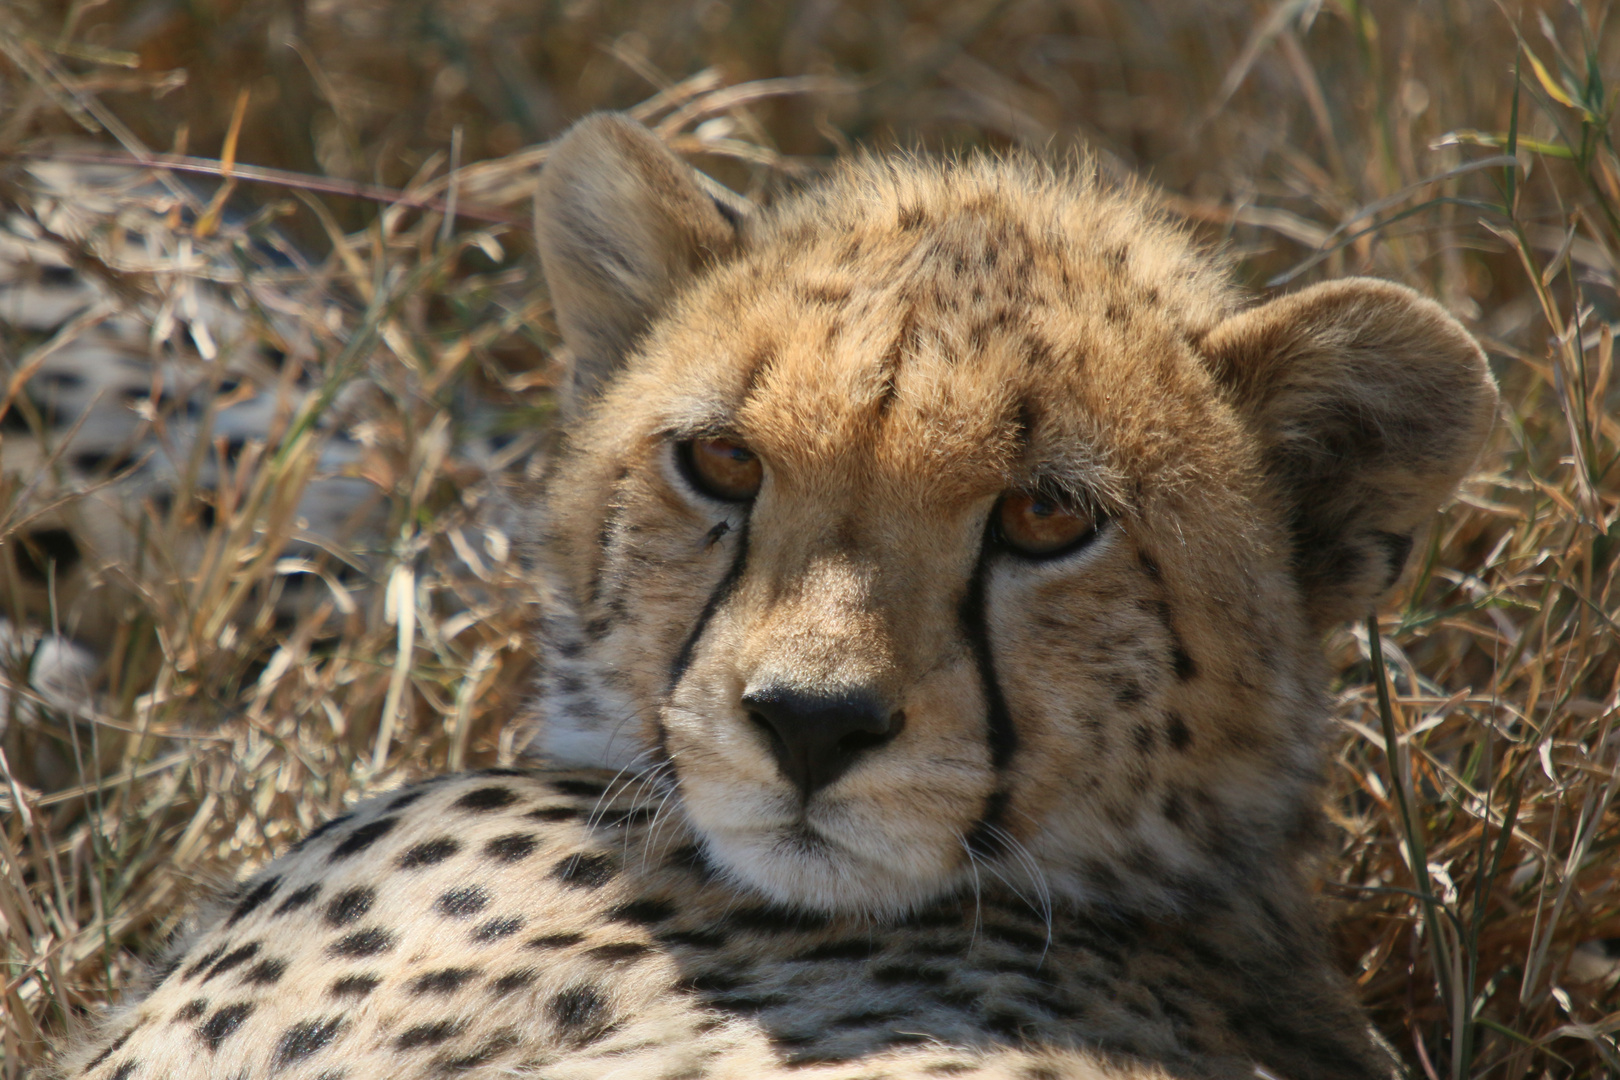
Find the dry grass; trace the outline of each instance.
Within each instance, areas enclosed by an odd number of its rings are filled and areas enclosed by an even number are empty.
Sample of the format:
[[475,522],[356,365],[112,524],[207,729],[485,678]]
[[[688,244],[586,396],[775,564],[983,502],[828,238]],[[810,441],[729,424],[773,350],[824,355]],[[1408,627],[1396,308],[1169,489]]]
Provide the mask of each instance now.
[[[290,403],[272,442],[235,464],[206,559],[159,559],[195,521],[191,492],[149,519],[154,557],[85,594],[114,612],[98,714],[73,720],[13,696],[0,835],[0,919],[5,927],[1,1074],[20,1077],[47,1059],[46,1042],[111,994],[179,918],[194,887],[259,863],[344,803],[407,776],[508,758],[529,655],[494,512],[503,462],[452,451],[492,431],[543,427],[552,331],[525,237],[526,186],[547,139],[581,111],[641,102],[672,143],[737,187],[760,189],[853,143],[1064,147],[1082,141],[1165,186],[1174,205],[1238,252],[1255,286],[1362,271],[1406,281],[1441,299],[1486,341],[1505,394],[1504,418],[1482,470],[1448,511],[1371,641],[1364,626],[1330,640],[1343,703],[1330,806],[1341,829],[1325,889],[1345,959],[1380,1025],[1419,1077],[1587,1076],[1620,1071],[1620,996],[1577,945],[1620,935],[1619,731],[1620,392],[1610,327],[1620,316],[1620,159],[1612,139],[1620,35],[1602,4],[1371,0],[962,0],[661,3],[650,0],[574,0],[538,11],[514,0],[285,0],[189,7],[109,1],[11,6],[0,13],[0,154],[59,146],[60,136],[218,156],[244,89],[238,159],[345,181],[410,187],[419,209],[247,184],[249,217],[214,227],[206,211],[146,223],[167,244],[205,253],[260,335],[272,337],[313,392]],[[336,589],[279,623],[277,552],[320,439],[318,404],[367,383],[364,472],[386,495],[368,588]],[[155,312],[199,271],[127,264],[105,229],[79,244],[79,264],[126,304]],[[275,228],[321,256],[294,270],[238,257]],[[0,480],[0,545],[15,541],[23,506],[17,480]],[[12,335],[0,360],[8,380],[48,341]],[[12,158],[6,197],[27,212],[38,200]],[[465,211],[450,227],[434,201],[453,197]]]

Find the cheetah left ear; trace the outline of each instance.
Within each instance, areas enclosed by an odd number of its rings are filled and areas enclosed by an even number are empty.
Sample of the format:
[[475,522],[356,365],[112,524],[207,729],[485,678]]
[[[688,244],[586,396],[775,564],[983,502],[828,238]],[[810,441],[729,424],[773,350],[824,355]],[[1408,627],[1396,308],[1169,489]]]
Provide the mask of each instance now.
[[571,358],[571,371],[563,402],[565,412],[574,411],[593,396],[624,361],[661,307],[701,267],[731,253],[749,203],[683,163],[646,127],[624,116],[604,112],[581,119],[551,149],[540,176],[536,207],[536,233],[544,275]]
[[1498,395],[1481,349],[1461,325],[1438,305],[1403,286],[1363,277],[1322,284],[1246,311],[1217,326],[1200,346],[1215,376],[1224,386],[1260,441],[1264,466],[1288,513],[1293,542],[1292,563],[1317,631],[1368,613],[1399,576],[1417,531],[1473,465],[1492,426]]

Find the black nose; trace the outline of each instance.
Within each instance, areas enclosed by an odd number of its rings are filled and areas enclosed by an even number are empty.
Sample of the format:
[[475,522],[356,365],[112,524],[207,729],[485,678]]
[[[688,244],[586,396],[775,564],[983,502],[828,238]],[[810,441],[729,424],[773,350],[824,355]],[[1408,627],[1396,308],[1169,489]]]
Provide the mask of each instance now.
[[899,731],[904,719],[902,712],[888,710],[874,698],[858,694],[826,695],[781,688],[767,688],[744,695],[742,702],[754,724],[761,729],[784,776],[795,784],[805,798],[836,780],[863,753],[892,739]]

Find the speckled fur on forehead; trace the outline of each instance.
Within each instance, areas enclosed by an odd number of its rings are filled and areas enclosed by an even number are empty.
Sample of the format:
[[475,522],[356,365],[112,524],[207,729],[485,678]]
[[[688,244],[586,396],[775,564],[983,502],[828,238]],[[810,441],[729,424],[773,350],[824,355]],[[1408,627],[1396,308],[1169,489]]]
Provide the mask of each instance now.
[[[1055,488],[1083,478],[1078,491],[1116,510],[1160,491],[1201,489],[1211,462],[1241,473],[1246,448],[1191,347],[1235,306],[1236,297],[1218,262],[1191,243],[1183,228],[1157,215],[1137,192],[1106,188],[1084,160],[1062,170],[1027,158],[942,161],[866,157],[845,163],[814,190],[746,220],[733,256],[678,296],[642,348],[647,360],[626,373],[603,406],[617,432],[747,432],[755,450],[798,472],[859,471],[874,454],[882,460],[865,474],[932,487],[931,497],[975,496],[1038,479]],[[651,409],[657,419],[632,422]]]

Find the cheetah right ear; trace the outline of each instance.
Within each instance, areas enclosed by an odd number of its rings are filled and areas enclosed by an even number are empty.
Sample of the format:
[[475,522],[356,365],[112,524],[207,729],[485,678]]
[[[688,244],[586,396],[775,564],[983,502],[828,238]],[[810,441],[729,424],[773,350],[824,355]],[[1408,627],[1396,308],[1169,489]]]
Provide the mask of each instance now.
[[575,411],[592,397],[623,362],[660,308],[695,270],[729,255],[736,243],[738,228],[747,211],[747,202],[687,166],[644,126],[618,114],[596,114],[579,121],[551,148],[538,185],[536,233],[544,275],[573,364],[563,402],[565,412]]
[[1245,311],[1219,324],[1200,348],[1260,443],[1263,466],[1281,501],[1293,535],[1292,564],[1314,627],[1321,630],[1368,613],[1399,575],[1417,530],[1452,492],[1481,451],[1496,411],[1497,392],[1478,344],[1440,306],[1393,282],[1359,278],[1318,285]]

